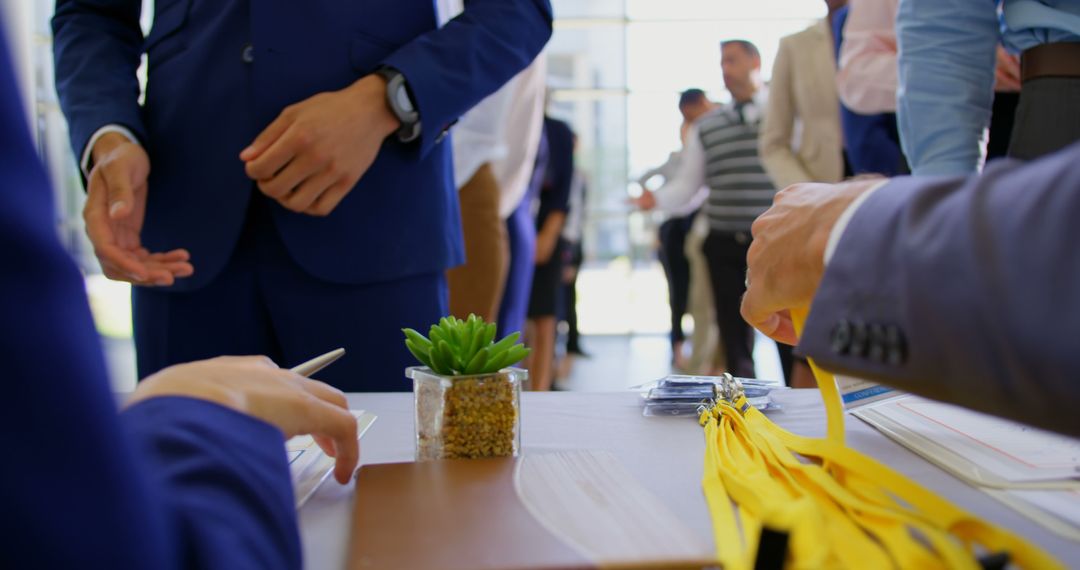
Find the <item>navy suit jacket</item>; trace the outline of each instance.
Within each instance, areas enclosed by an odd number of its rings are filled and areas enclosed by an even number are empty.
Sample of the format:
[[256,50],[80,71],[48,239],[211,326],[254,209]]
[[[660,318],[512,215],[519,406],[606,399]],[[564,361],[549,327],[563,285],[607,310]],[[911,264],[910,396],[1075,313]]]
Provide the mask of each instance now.
[[[194,290],[210,282],[226,264],[239,235],[253,187],[237,154],[287,106],[322,92],[342,89],[385,64],[400,71],[407,79],[424,127],[420,141],[408,144],[387,140],[374,164],[332,214],[324,219],[292,213],[274,204],[274,219],[283,241],[297,263],[317,278],[337,283],[369,283],[441,271],[463,261],[458,203],[452,180],[450,145],[442,140],[444,131],[461,115],[529,64],[543,47],[552,32],[549,0],[469,0],[462,15],[438,30],[433,0],[156,0],[153,27],[145,40],[139,26],[141,0],[57,0],[53,22],[57,88],[70,129],[73,148],[80,157],[93,132],[107,124],[120,124],[132,130],[148,150],[152,164],[142,241],[152,252],[184,247],[191,252],[196,275],[176,282],[174,290]],[[144,51],[148,56],[148,78],[142,107],[135,72]]]
[[108,568],[112,569],[229,568],[299,568],[301,557],[293,498],[281,431],[271,426],[214,404],[182,397],[158,398],[133,406],[118,416],[79,273],[57,239],[54,226],[55,212],[45,175],[32,148],[0,25],[0,216],[0,320],[0,360],[4,368],[0,421],[4,458],[0,482],[0,568]]
[[981,177],[899,177],[876,191],[858,209],[843,234],[821,281],[799,348],[827,368],[879,380],[906,390],[1080,437],[1080,323],[1080,146],[1079,142],[1055,154],[1029,163],[1007,160],[989,163]]

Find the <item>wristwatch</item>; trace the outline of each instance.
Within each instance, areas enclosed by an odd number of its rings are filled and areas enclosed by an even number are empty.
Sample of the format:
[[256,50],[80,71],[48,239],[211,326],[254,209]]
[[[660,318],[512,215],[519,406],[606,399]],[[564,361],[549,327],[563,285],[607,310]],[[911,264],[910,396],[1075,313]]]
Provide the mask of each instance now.
[[378,69],[375,73],[387,81],[386,97],[388,105],[401,124],[396,133],[399,140],[404,143],[412,142],[420,136],[422,129],[419,115],[412,97],[409,91],[407,82],[403,74],[395,69],[385,66]]

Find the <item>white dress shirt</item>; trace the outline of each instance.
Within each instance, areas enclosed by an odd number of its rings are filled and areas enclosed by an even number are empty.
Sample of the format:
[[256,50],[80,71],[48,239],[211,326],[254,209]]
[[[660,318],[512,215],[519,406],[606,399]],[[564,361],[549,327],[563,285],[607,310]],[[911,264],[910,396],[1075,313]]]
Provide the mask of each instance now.
[[[708,196],[706,173],[706,154],[700,135],[699,125],[695,123],[688,131],[685,145],[681,153],[680,165],[674,177],[665,181],[664,185],[655,191],[656,208],[672,215],[685,215],[691,213],[703,204]],[[759,88],[753,99],[753,106],[749,105],[743,110],[748,122],[758,121],[758,116],[754,115],[764,109],[767,99],[767,92],[765,88]]]
[[493,164],[493,170],[500,189],[500,217],[507,218],[514,212],[528,191],[543,130],[543,116],[545,103],[547,66],[545,53],[541,53],[532,64],[514,78],[515,86],[505,121],[505,156]]

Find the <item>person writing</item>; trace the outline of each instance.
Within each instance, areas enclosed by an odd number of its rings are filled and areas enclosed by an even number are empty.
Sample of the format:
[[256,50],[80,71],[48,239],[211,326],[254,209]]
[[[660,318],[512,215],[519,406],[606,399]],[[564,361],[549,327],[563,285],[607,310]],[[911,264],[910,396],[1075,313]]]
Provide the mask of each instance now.
[[7,126],[0,133],[0,261],[6,269],[0,284],[0,319],[7,334],[0,341],[0,355],[5,367],[5,397],[0,422],[5,438],[5,467],[0,474],[3,534],[0,561],[1,568],[108,568],[116,570],[167,569],[301,568],[302,562],[293,491],[284,446],[284,438],[308,433],[337,460],[334,477],[343,484],[350,479],[359,459],[356,422],[341,391],[282,369],[265,357],[229,357],[171,366],[141,382],[118,415],[80,274],[56,237],[50,190],[29,138],[0,24],[0,124]]

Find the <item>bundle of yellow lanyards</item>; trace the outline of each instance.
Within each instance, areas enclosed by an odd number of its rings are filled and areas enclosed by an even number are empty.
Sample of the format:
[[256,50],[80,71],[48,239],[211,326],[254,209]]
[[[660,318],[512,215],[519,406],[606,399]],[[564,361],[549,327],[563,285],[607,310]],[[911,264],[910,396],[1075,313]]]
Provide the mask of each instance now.
[[[706,438],[703,486],[713,521],[719,561],[725,570],[751,569],[763,527],[789,534],[786,568],[857,568],[978,569],[980,555],[1007,553],[1009,562],[1021,568],[1041,569],[1064,568],[1062,564],[1026,540],[970,514],[886,466],[845,446],[843,406],[833,377],[812,365],[827,410],[827,438],[820,439],[798,436],[780,428],[741,397],[733,402],[721,402],[701,416]],[[796,316],[796,326],[800,331],[805,312]]]

